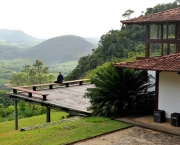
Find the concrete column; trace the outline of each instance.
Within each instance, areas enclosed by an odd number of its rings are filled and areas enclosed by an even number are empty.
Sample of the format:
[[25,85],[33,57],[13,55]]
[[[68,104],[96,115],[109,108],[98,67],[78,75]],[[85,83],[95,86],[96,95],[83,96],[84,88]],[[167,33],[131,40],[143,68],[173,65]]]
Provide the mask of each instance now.
[[46,106],[46,123],[50,122],[50,108]]
[[14,100],[14,114],[15,126],[15,130],[18,130],[18,113],[17,104],[17,100]]

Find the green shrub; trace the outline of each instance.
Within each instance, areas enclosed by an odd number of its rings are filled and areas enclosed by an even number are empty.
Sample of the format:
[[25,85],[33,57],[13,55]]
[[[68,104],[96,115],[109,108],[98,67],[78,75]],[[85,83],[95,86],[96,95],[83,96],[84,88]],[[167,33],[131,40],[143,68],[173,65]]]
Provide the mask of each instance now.
[[[107,116],[115,116],[126,115],[132,113],[148,113],[153,112],[154,102],[154,91],[150,92],[147,91],[148,88],[154,86],[154,84],[153,83],[149,83],[149,79],[150,77],[146,71],[136,71],[132,69],[117,69],[112,65],[109,62],[102,67],[97,68],[94,72],[96,73],[91,77],[91,81],[95,84],[96,87],[90,88],[87,89],[86,97],[90,98],[90,101],[91,105],[88,110],[92,110],[94,115]],[[148,101],[150,98],[153,101]],[[145,99],[148,97],[149,99]]]

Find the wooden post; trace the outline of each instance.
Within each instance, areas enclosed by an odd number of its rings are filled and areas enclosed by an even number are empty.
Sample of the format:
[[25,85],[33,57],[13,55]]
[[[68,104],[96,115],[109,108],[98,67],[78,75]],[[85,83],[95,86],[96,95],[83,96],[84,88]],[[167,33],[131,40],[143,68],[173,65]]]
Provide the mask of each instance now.
[[[175,27],[175,39],[178,40],[178,22],[176,22]],[[176,44],[176,53],[178,53],[178,44]]]
[[50,122],[50,108],[46,106],[46,123]]
[[43,97],[43,101],[47,100],[46,99],[46,95],[42,95]]
[[15,126],[15,130],[18,130],[18,115],[17,104],[17,100],[14,100],[14,114]]
[[53,89],[53,85],[49,85],[49,89]]
[[28,97],[32,97],[32,93],[29,92],[28,95]]
[[79,85],[82,85],[83,83],[83,81],[81,81],[80,80]]
[[174,31],[175,35],[175,39],[178,40],[178,22],[176,22],[175,25],[175,33]]
[[33,86],[33,91],[36,91],[36,86]]
[[[164,54],[164,44],[162,42],[161,47],[161,56],[165,55]],[[164,34],[163,29],[163,23],[161,23],[161,40],[163,40],[163,32]]]
[[15,89],[13,89],[13,93],[16,94],[17,94],[17,90]]
[[158,110],[158,105],[159,91],[159,71],[156,71],[156,77],[155,82],[156,80],[155,85],[155,110]]

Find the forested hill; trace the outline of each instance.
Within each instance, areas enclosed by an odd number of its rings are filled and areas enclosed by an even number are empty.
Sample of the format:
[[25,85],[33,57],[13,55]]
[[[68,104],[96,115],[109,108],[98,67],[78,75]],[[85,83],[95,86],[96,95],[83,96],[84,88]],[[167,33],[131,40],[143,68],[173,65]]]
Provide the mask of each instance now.
[[22,51],[23,53],[23,49],[21,49],[18,47],[14,45],[15,46],[11,45],[8,45],[0,44],[0,60],[13,59],[17,58],[21,56],[22,55],[20,55]]
[[[145,52],[145,38],[146,34],[145,27],[144,25],[125,25],[123,26],[122,26],[121,30],[111,30],[104,35],[102,35],[98,46],[91,55],[85,56],[80,58],[76,67],[66,78],[67,80],[76,79],[82,76],[87,72],[108,61],[111,61],[115,59],[122,59],[135,56],[136,55],[141,53],[141,54]],[[147,15],[158,12],[178,7],[180,6],[175,2],[171,3],[165,4],[159,4],[152,8],[147,8],[145,13],[142,15]]]
[[37,59],[42,61],[45,63],[52,63],[54,62],[59,63],[68,61],[77,60],[81,57],[90,54],[92,54],[92,49],[96,48],[95,47],[95,45],[87,41],[83,38],[78,36],[70,35],[65,35],[63,36],[57,37],[49,39],[39,44],[28,50],[23,53],[24,58],[30,59],[31,60],[35,60]]

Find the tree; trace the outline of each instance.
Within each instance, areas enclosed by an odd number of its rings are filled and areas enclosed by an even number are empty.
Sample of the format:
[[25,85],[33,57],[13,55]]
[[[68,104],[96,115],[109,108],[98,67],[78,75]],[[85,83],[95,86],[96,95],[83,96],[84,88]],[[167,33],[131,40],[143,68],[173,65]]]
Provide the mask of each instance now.
[[148,92],[150,91],[147,91],[148,88],[153,86],[155,84],[149,83],[149,81],[150,75],[149,77],[146,71],[136,71],[132,69],[117,69],[109,63],[109,64],[104,67],[100,69],[100,68],[96,71],[95,75],[91,78],[91,80],[95,85],[97,87],[87,89],[87,93],[84,95],[89,98],[90,98],[91,107],[88,109],[92,110],[94,115],[109,116],[113,116],[125,114],[135,112],[146,113],[153,112],[154,106],[154,91]]
[[42,62],[38,60],[36,60],[36,61],[32,66],[30,65],[26,65],[25,64],[24,69],[17,73],[14,73],[10,79],[11,82],[13,86],[19,86],[28,85],[39,84],[43,83],[52,82],[54,80],[54,76],[49,74],[48,69],[48,67],[44,67]]
[[164,11],[170,9],[179,7],[179,5],[178,5],[180,1],[179,0],[175,0],[177,1],[171,3],[165,4],[159,4],[155,6],[152,8],[147,8],[146,11],[145,15],[147,15],[159,12]]
[[[136,53],[140,53],[145,52],[146,29],[145,25],[141,25],[136,24],[132,25],[122,25],[121,30],[111,30],[105,34],[101,36],[98,46],[93,52],[91,55],[86,56],[79,59],[78,64],[74,70],[70,73],[67,75],[66,80],[77,79],[98,66],[103,64],[103,63],[111,61],[117,58],[122,59],[128,58],[128,54],[131,52]],[[158,5],[152,8],[147,8],[143,15],[148,15],[157,12],[163,11],[169,9],[178,7],[178,6],[176,2],[173,3],[165,4]],[[126,16],[131,15],[133,11],[132,10],[128,10],[122,15]]]
[[9,98],[9,96],[5,90],[0,90],[0,104],[2,104],[6,107],[12,105],[13,103],[12,99]]
[[[101,40],[99,42],[98,48],[96,48],[92,54],[87,56],[82,57],[79,59],[77,67],[69,74],[65,77],[66,80],[77,79],[87,72],[106,62],[110,61],[116,58],[123,58],[127,57],[127,52],[129,50],[129,38],[128,40],[125,36],[124,38],[124,32],[122,32],[118,30],[110,30],[109,32],[104,35],[101,36]],[[126,51],[123,50],[128,50]]]
[[[18,73],[14,73],[10,79],[11,82],[13,86],[21,86],[28,85],[39,84],[51,82],[54,80],[54,76],[49,74],[48,69],[48,67],[44,67],[42,62],[38,60],[36,60],[36,62],[32,65],[25,65],[23,69],[19,72]],[[26,105],[24,102],[21,102],[20,105],[21,105],[20,108],[22,108],[22,106],[25,106],[25,111],[20,110],[23,115],[24,116],[28,117],[36,114],[42,114],[44,109],[44,107],[40,108],[37,106],[33,104],[29,103],[27,108]],[[39,113],[38,113],[34,110],[39,110]]]
[[131,14],[135,13],[134,12],[133,10],[129,9],[127,10],[126,10],[124,14],[121,15],[125,18],[128,18],[129,19]]

